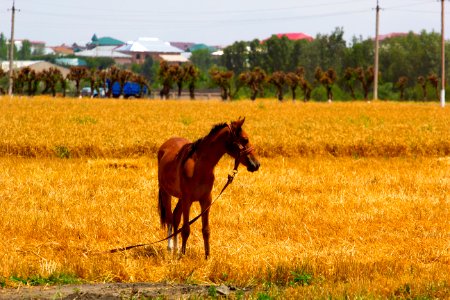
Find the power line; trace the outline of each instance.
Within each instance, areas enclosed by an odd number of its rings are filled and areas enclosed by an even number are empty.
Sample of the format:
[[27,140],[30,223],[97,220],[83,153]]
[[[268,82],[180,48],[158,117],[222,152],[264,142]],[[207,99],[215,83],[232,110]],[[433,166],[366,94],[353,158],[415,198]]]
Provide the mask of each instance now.
[[[104,16],[95,15],[95,21],[104,20],[110,20],[116,23],[135,21],[139,21],[140,23],[153,24],[169,23],[174,24],[199,23],[212,22],[216,23],[221,22],[235,22],[241,23],[254,22],[281,21],[288,21],[302,19],[320,18],[358,14],[363,13],[368,13],[369,9],[362,9],[358,10],[342,11],[327,13],[307,14],[291,16],[269,17],[247,18],[238,18],[240,19],[232,18],[219,19],[214,18],[210,19],[202,19],[200,20],[191,18],[183,19],[179,18],[175,20],[163,18],[164,19],[154,18],[149,19],[146,15],[141,19],[137,19],[133,17],[122,16],[118,21],[116,16],[102,15]],[[80,16],[76,14],[61,14],[38,11],[34,11],[33,14],[36,15],[50,16],[62,18],[72,17],[79,21],[81,19],[91,20],[94,15],[88,15]],[[31,11],[27,11],[23,13],[26,14]]]
[[[303,5],[299,5],[283,7],[271,8],[261,8],[243,9],[221,10],[195,10],[191,11],[181,10],[152,10],[151,13],[155,15],[159,15],[163,14],[172,15],[186,14],[187,13],[195,15],[211,15],[222,14],[227,15],[235,13],[253,14],[261,12],[269,12],[271,13],[279,11],[290,11],[298,9],[317,8],[322,7],[326,7],[339,6],[343,4],[350,4],[356,2],[353,0],[347,0],[343,1],[332,1],[323,3],[319,3]],[[108,8],[102,7],[101,10],[102,13],[107,12],[111,12],[123,14],[124,13],[143,15],[148,16],[148,12],[141,9],[137,10],[131,10],[125,11],[122,7],[117,9],[112,8]],[[83,6],[81,9],[80,5],[67,5],[67,3],[61,3],[60,1],[56,1],[50,5],[53,7],[59,7],[64,8],[79,9],[85,15],[88,11]],[[93,11],[97,16],[99,14],[99,10],[95,9]]]

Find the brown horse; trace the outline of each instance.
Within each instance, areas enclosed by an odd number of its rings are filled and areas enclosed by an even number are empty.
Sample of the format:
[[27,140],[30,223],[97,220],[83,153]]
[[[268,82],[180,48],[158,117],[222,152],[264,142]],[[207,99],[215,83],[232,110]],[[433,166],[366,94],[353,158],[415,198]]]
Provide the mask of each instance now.
[[[260,164],[255,156],[254,149],[250,144],[248,136],[242,128],[245,118],[234,121],[230,124],[224,123],[215,125],[208,135],[192,143],[183,138],[174,137],[165,142],[160,148],[158,152],[159,207],[162,227],[168,226],[168,236],[177,231],[183,215],[183,226],[181,230],[182,242],[181,253],[185,254],[187,241],[190,233],[189,215],[190,207],[194,201],[199,201],[202,213],[202,232],[204,241],[205,255],[207,259],[210,253],[209,240],[210,235],[209,220],[209,208],[212,200],[211,193],[214,181],[214,168],[226,152],[235,159],[235,170],[240,163],[247,167],[248,171],[253,172],[258,170]],[[170,237],[167,242],[169,250],[177,249],[177,235],[175,234],[173,244]],[[178,198],[179,200],[173,212],[171,208],[171,196]]]

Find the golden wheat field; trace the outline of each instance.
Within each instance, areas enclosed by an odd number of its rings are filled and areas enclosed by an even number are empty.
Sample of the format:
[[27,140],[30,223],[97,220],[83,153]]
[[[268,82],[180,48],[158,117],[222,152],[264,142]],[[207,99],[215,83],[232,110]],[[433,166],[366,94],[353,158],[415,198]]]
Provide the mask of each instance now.
[[[29,279],[69,274],[85,282],[161,282],[225,284],[253,288],[255,292],[246,297],[265,299],[264,295],[275,298],[450,299],[450,110],[435,103],[354,102],[344,103],[279,103],[274,100],[224,102],[218,101],[102,100],[2,97],[0,101],[0,283],[6,289],[16,287]],[[246,116],[245,128],[260,157],[261,169],[251,174],[242,167],[234,182],[211,208],[211,258],[205,261],[200,222],[192,225],[186,257],[173,256],[166,251],[166,242],[109,255],[105,251],[109,249],[158,240],[165,236],[165,230],[161,229],[157,209],[158,190],[156,152],[159,145],[172,135],[182,136],[194,140],[206,135],[214,124]],[[216,179],[213,197],[217,195],[233,165],[232,158],[224,157],[215,169]],[[199,213],[199,206],[194,203],[191,218]]]

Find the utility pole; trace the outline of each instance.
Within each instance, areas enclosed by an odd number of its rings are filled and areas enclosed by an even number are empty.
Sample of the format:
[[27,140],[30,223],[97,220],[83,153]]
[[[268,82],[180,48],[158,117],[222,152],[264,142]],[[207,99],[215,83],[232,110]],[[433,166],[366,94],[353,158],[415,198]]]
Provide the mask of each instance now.
[[373,96],[373,100],[378,100],[378,84],[379,64],[379,13],[380,9],[379,5],[378,0],[377,0],[376,13],[376,21],[375,42],[375,51],[374,72],[374,85]]
[[13,0],[13,3],[11,11],[12,11],[11,22],[11,36],[10,41],[9,62],[9,80],[8,95],[12,97],[13,91],[13,70],[14,50],[14,33],[15,13],[16,12],[15,5],[15,1]]
[[441,107],[445,107],[445,55],[445,43],[444,26],[444,22],[445,8],[444,4],[445,0],[441,0],[441,88],[440,99]]

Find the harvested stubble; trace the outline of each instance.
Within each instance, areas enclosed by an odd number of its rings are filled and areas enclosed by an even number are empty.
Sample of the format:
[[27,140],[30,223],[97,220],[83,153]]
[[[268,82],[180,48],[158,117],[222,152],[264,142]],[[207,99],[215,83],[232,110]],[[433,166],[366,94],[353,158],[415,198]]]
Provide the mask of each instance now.
[[1,115],[0,120],[0,156],[45,157],[71,157],[124,158],[155,154],[159,145],[171,135],[178,135],[194,139],[206,134],[213,124],[234,119],[241,115],[248,117],[246,126],[259,150],[259,154],[266,157],[283,156],[287,157],[320,155],[370,157],[417,156],[441,156],[450,155],[450,114],[448,109],[442,109],[435,104],[385,103],[334,103],[330,105],[321,103],[278,103],[274,101],[262,101],[255,103],[244,101],[229,103],[210,101],[123,101],[35,98],[10,100],[6,98],[0,100]]
[[[96,145],[103,156],[113,155],[112,146],[132,148],[137,141],[158,143],[174,133],[194,139],[207,133],[212,124],[237,118],[239,114],[247,116],[246,128],[253,142],[263,153],[261,170],[251,175],[242,169],[234,182],[211,210],[212,258],[204,261],[200,224],[193,224],[186,257],[179,259],[168,254],[164,243],[115,254],[100,253],[108,249],[156,240],[164,236],[157,213],[157,169],[154,154],[135,158],[85,158],[67,160],[51,158],[28,159],[11,156],[0,158],[0,193],[2,217],[0,221],[0,276],[9,285],[16,284],[8,279],[12,274],[25,278],[37,274],[43,276],[60,273],[69,273],[90,281],[159,281],[232,283],[239,286],[276,284],[285,285],[295,281],[295,274],[313,275],[309,286],[296,285],[282,292],[283,297],[305,298],[354,296],[381,297],[450,297],[450,267],[450,158],[428,155],[433,151],[405,152],[406,156],[391,158],[386,155],[333,157],[313,147],[314,156],[298,157],[288,141],[295,140],[287,134],[317,114],[311,132],[311,145],[325,145],[332,137],[335,144],[352,144],[365,128],[365,124],[351,125],[362,113],[371,120],[385,118],[384,124],[368,125],[376,139],[390,141],[390,137],[380,135],[396,133],[393,146],[405,141],[414,141],[420,149],[445,138],[433,138],[428,129],[413,129],[426,126],[441,134],[448,133],[448,112],[427,104],[361,103],[323,105],[262,102],[258,103],[154,102],[124,101],[100,102],[34,99],[25,103],[9,102],[11,119],[14,111],[27,121],[25,128],[35,128],[31,145],[45,141],[38,133],[44,126],[36,122],[41,116],[32,112],[46,106],[54,108],[47,111],[48,120],[64,119],[73,115],[88,116],[96,121],[89,124],[61,125],[60,130],[49,125],[41,134],[47,134],[48,149],[62,143],[71,150],[84,145]],[[216,170],[217,180],[213,196],[217,194],[233,164],[231,158],[223,158]],[[351,140],[333,138],[333,134],[321,127],[333,124],[328,117],[338,122],[333,131]],[[110,134],[110,145],[101,143],[106,128],[114,128],[118,135]],[[136,129],[130,129],[129,121],[139,119],[139,114],[146,115]],[[10,134],[9,141],[19,144],[25,139],[17,133]],[[404,113],[415,116],[416,121],[400,116]],[[199,213],[198,205],[193,205],[192,216]],[[169,118],[156,115],[164,109]],[[119,155],[130,156],[139,155],[133,152]],[[70,133],[79,126],[80,134]],[[18,107],[29,106],[28,113]],[[397,121],[390,119],[397,114]],[[60,105],[64,110],[56,112]]]

